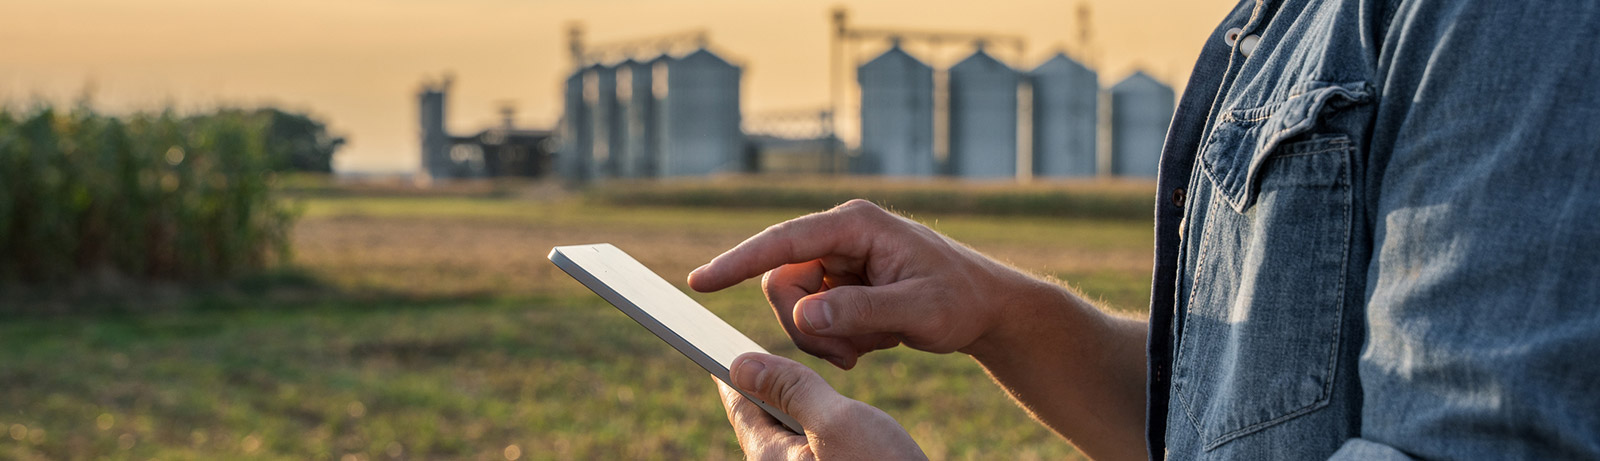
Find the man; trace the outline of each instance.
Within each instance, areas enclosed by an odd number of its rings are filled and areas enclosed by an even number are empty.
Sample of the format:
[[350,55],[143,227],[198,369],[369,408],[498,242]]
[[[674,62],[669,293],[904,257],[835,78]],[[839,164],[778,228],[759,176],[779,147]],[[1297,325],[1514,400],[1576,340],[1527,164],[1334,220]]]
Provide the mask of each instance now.
[[[1154,286],[1149,322],[1105,314],[1069,291],[1001,265],[929,229],[860,201],[771,227],[690,274],[692,288],[714,291],[764,273],[763,285],[786,330],[802,349],[848,370],[863,353],[901,344],[931,353],[969,353],[1036,418],[1095,458],[1362,459],[1459,458],[1563,459],[1600,457],[1600,306],[1600,51],[1600,5],[1593,1],[1540,4],[1475,0],[1246,0],[1224,19],[1202,52],[1167,137],[1158,184]],[[794,436],[728,388],[721,395],[749,457],[920,458],[912,439],[882,412],[838,395],[811,370],[776,356],[749,354],[734,362],[733,383],[798,418],[809,433]]]

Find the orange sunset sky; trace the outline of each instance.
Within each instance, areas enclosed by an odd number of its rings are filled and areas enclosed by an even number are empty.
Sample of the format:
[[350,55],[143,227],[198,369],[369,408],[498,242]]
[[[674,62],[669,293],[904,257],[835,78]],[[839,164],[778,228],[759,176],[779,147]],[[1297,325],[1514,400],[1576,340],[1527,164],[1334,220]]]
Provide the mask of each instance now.
[[[0,0],[0,101],[19,109],[38,99],[68,104],[89,90],[96,108],[116,112],[172,106],[189,111],[224,104],[274,104],[316,114],[350,140],[334,163],[342,171],[411,171],[419,165],[414,93],[421,79],[449,70],[457,76],[448,109],[450,130],[464,134],[498,122],[497,103],[512,100],[519,109],[519,125],[548,127],[560,118],[560,81],[570,70],[565,48],[565,26],[575,20],[584,24],[590,42],[605,42],[692,29],[708,30],[715,50],[745,66],[743,107],[746,114],[826,106],[829,11],[837,5],[849,9],[852,23],[858,26],[1005,33],[1028,39],[1028,57],[1012,65],[1030,68],[1062,46],[1076,52],[1076,8],[1083,2],[1092,8],[1093,61],[1104,85],[1115,83],[1138,67],[1181,90],[1202,40],[1235,2],[1226,0],[1087,0],[1083,1],[971,0],[288,0],[264,1],[203,0]],[[875,52],[866,46],[854,56],[859,62]]]

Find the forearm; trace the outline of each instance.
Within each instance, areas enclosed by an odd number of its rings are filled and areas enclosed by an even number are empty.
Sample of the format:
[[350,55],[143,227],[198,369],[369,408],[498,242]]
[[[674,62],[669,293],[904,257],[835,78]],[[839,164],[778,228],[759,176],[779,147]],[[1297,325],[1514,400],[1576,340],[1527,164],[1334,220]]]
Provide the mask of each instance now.
[[1035,418],[1075,444],[1081,450],[1095,459],[1136,459],[1146,457],[1143,441],[1144,425],[1147,327],[1144,321],[1107,314],[1060,285],[1020,275],[1011,296],[1001,301],[1000,315],[990,332],[966,349],[1011,396]]

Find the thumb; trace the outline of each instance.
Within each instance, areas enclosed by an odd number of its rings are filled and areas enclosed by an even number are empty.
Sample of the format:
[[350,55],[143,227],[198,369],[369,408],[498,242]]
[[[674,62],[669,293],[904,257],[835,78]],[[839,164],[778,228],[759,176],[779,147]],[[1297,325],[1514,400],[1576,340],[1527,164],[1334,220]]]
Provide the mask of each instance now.
[[931,333],[923,330],[935,329],[943,310],[929,308],[942,302],[937,298],[939,290],[931,290],[916,283],[901,282],[880,286],[841,286],[807,296],[799,301],[795,310],[795,323],[804,333],[816,336],[845,337],[868,335],[891,335],[916,337]]
[[839,394],[814,371],[799,363],[789,359],[772,355],[752,352],[743,354],[734,360],[730,369],[730,376],[735,385],[742,390],[793,417],[804,426],[810,426],[838,407],[850,401]]

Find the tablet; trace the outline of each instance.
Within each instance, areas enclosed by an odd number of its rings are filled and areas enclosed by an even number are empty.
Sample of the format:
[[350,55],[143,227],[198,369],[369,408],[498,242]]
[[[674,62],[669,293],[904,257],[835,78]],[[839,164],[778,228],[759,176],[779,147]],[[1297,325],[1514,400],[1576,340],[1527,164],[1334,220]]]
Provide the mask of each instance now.
[[801,424],[788,415],[732,385],[729,372],[732,361],[739,355],[748,352],[768,352],[763,348],[630,256],[611,244],[597,244],[554,247],[548,257],[554,264],[722,381],[767,412],[797,434],[804,434]]

